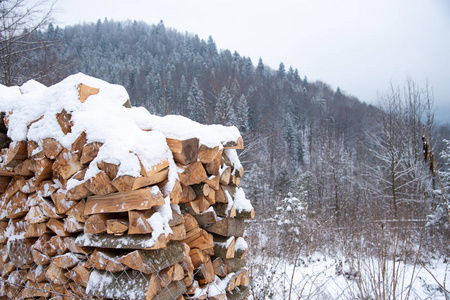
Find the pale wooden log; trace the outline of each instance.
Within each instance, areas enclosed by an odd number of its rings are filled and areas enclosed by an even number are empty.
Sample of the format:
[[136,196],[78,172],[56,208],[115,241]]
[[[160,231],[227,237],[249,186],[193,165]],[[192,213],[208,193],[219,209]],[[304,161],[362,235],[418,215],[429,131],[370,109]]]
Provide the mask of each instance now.
[[148,211],[130,211],[128,212],[129,224],[128,234],[147,234],[152,232],[153,230],[147,220],[154,214],[154,213],[153,209]]
[[42,235],[46,233],[51,233],[52,231],[47,227],[46,223],[36,223],[34,224],[30,224],[24,236],[26,238],[40,237]]
[[209,283],[213,281],[215,277],[214,269],[211,261],[210,256],[204,263],[204,264],[200,266],[199,271],[200,277],[204,277],[200,279],[199,282],[201,285]]
[[55,264],[51,263],[45,273],[45,275],[49,281],[50,281],[55,284],[60,285],[66,284],[68,280],[65,275],[67,271],[63,269],[56,266]]
[[23,161],[28,158],[27,146],[27,142],[25,141],[18,141],[16,142],[12,142],[9,146],[5,159],[3,163],[4,166],[7,167],[13,168]]
[[241,178],[236,176],[236,174],[232,174],[230,181],[230,185],[239,186],[241,183]]
[[53,161],[47,158],[42,150],[32,156],[31,158],[34,168],[34,172],[36,180],[36,185],[39,185],[42,181],[47,180],[52,178],[52,171]]
[[71,253],[67,253],[65,254],[56,256],[52,258],[51,263],[60,268],[69,269],[75,266],[80,262],[80,258],[75,255],[76,254]]
[[67,149],[63,149],[54,162],[52,166],[53,172],[60,175],[64,179],[68,179],[78,171],[82,169],[82,165],[79,160],[80,154],[71,152]]
[[80,158],[80,162],[83,164],[87,164],[97,157],[100,148],[103,144],[104,143],[97,142],[93,142],[91,143],[85,144],[82,149],[81,157]]
[[31,159],[26,159],[14,167],[14,173],[16,173],[18,175],[29,177],[33,176],[35,171],[35,168]]
[[126,192],[142,188],[148,186],[157,184],[166,180],[168,176],[169,170],[168,168],[154,174],[149,177],[145,176],[146,177],[135,177],[127,175],[124,175],[117,177],[112,181],[112,185],[120,192]]
[[64,238],[60,236],[53,236],[49,238],[48,245],[46,245],[46,247],[47,253],[51,256],[57,255],[61,255],[65,253],[69,250],[65,242],[64,243]]
[[92,95],[96,95],[99,91],[99,89],[94,87],[91,87],[85,84],[81,83],[77,85],[78,94],[79,94],[78,98],[82,104],[83,103],[87,100],[88,97]]
[[72,280],[77,284],[84,286],[82,287],[87,287],[87,286],[89,279],[90,273],[88,269],[84,267],[81,263],[79,263],[66,274],[67,277]]
[[223,186],[219,186],[221,187],[216,191],[215,199],[216,203],[227,203],[227,198],[223,189]]
[[21,183],[20,191],[26,194],[31,194],[36,192],[36,179],[37,178],[33,177],[26,180],[20,181]]
[[58,141],[53,138],[44,138],[42,142],[42,145],[43,151],[46,157],[52,160],[56,159],[56,158],[63,149],[63,147]]
[[12,196],[9,202],[6,206],[6,216],[11,219],[24,217],[28,212],[30,207],[26,206],[27,198],[28,198],[26,194],[20,191],[17,192],[17,193]]
[[244,145],[242,137],[239,137],[236,141],[232,141],[222,142],[222,147],[223,145],[224,149],[244,149]]
[[205,196],[209,195],[211,189],[209,185],[204,183],[200,183],[200,184],[193,185],[192,187],[197,196]]
[[30,281],[25,284],[25,288],[22,290],[21,295],[20,294],[21,299],[27,299],[32,298],[45,299],[50,297],[51,296],[51,292],[49,292],[54,290],[53,285],[49,284],[51,283],[43,282],[34,283]]
[[255,212],[253,208],[249,211],[245,211],[245,210],[240,211],[236,211],[236,218],[249,219],[254,219],[255,217]]
[[67,199],[70,201],[75,201],[83,199],[93,194],[88,188],[86,188],[85,184],[80,182],[80,184],[74,186],[67,190],[65,197]]
[[227,203],[217,203],[213,205],[214,210],[218,216],[225,218],[234,218],[236,215],[236,211],[234,205],[235,204]]
[[222,258],[218,257],[212,261],[212,262],[215,274],[222,277],[227,276],[227,268]]
[[184,224],[184,218],[182,214],[180,214],[176,211],[172,209],[172,219],[168,222],[169,226],[173,227],[174,226],[181,225],[179,224]]
[[220,184],[224,185],[228,185],[230,183],[231,175],[231,168],[227,166],[223,166],[220,170]]
[[4,266],[2,272],[2,277],[5,278],[15,270],[16,270],[16,266],[11,262],[6,262]]
[[95,195],[100,195],[98,196],[107,195],[116,192],[117,190],[111,183],[110,179],[106,173],[102,171],[101,171],[95,175],[85,182],[85,187]]
[[45,272],[48,267],[48,266],[43,265],[45,266],[34,266],[28,270],[28,272],[25,277],[25,279],[35,283],[44,282],[46,281]]
[[28,140],[27,143],[27,155],[30,159],[32,157],[36,149],[39,148],[39,144],[37,142],[30,140]]
[[224,219],[212,225],[205,228],[208,232],[214,233],[223,236],[229,237],[231,236],[240,237],[243,235],[245,226],[244,224],[244,220],[242,219],[230,218],[224,218]]
[[186,234],[186,239],[183,240],[184,243],[188,244],[191,249],[197,248],[202,250],[213,249],[214,247],[213,236],[201,228],[198,232],[196,232],[192,230]]
[[71,114],[67,112],[67,111],[63,109],[61,112],[56,114],[56,119],[62,131],[65,135],[69,133],[71,133],[71,129],[73,125],[73,123],[71,120]]
[[221,150],[220,150],[216,157],[210,162],[206,164],[205,163],[205,168],[209,175],[220,175],[219,171],[221,166],[223,149]]
[[79,247],[81,246],[76,245],[75,240],[77,238],[73,237],[65,237],[64,240],[64,244],[65,246],[68,250],[69,251],[73,253],[86,255],[90,254],[94,251],[93,248]]
[[84,199],[80,201],[68,211],[66,212],[67,216],[71,217],[73,218],[79,222],[83,223],[86,222],[86,218],[84,215],[85,203],[86,203]]
[[[233,275],[229,274],[232,276],[228,276],[229,280],[227,286],[225,290],[227,291],[225,292],[230,292],[235,289],[236,285],[235,284],[236,276],[234,273]],[[226,300],[226,295],[225,298]]]
[[181,241],[185,239],[186,239],[186,232],[184,224],[178,224],[180,225],[172,226],[171,228],[172,232],[173,233],[169,234],[168,239],[172,241]]
[[185,216],[184,214],[184,223],[186,231],[188,232],[199,227],[199,225],[195,218],[191,215],[190,214],[186,214]]
[[66,231],[68,233],[73,233],[82,232],[84,228],[84,224],[71,217],[69,217],[64,219],[64,231]]
[[[241,189],[240,187],[232,186],[222,186],[222,190],[223,189],[227,199],[228,199],[227,202],[231,201],[235,201],[235,196],[237,192],[237,190]],[[245,210],[236,211],[236,215],[235,216],[236,218],[253,219],[255,215],[255,212],[253,208],[249,211]]]
[[151,188],[146,188],[129,192],[121,193],[117,193],[101,196],[92,196],[87,198],[84,214],[87,215],[98,213],[123,212],[133,210],[147,210],[155,206],[164,205],[164,200],[158,187],[155,186]]
[[220,150],[219,146],[213,147],[215,148],[210,148],[204,145],[201,145],[199,149],[198,157],[203,164],[207,164],[212,162],[218,156],[220,152]]
[[37,186],[36,191],[41,197],[50,197],[51,195],[52,194],[58,190],[58,185],[56,184],[51,180],[43,180],[45,181],[41,181]]
[[161,270],[176,263],[181,262],[184,258],[184,253],[181,246],[176,243],[167,243],[167,249],[162,249],[150,251],[136,250],[128,254],[121,257],[119,261],[124,265],[125,265],[132,269],[137,270],[146,274],[150,274]]
[[[48,249],[49,241],[52,236],[51,234],[45,234],[40,237],[37,240],[33,245],[32,248],[42,253],[46,254],[48,253]],[[56,249],[54,253],[51,253],[51,256],[54,256],[56,253]],[[53,252],[53,249],[52,251],[49,252]]]
[[180,264],[176,263],[171,266],[160,271],[158,275],[159,275],[161,282],[161,284],[163,288],[168,286],[171,282],[183,280],[184,276],[184,271]]
[[183,171],[179,173],[180,183],[186,186],[196,184],[198,184],[202,182],[208,178],[208,176],[201,162],[195,162],[185,166],[183,165],[179,165],[179,169]]
[[151,299],[155,299],[156,296],[157,298],[157,294],[161,293],[162,290],[161,281],[157,273],[154,273],[150,275],[149,282],[148,287],[147,285],[146,298],[144,298],[148,300]]
[[214,255],[218,257],[227,258],[234,258],[235,250],[235,238],[233,237],[224,237],[216,235],[213,236],[214,244]]
[[7,241],[8,249],[8,255],[10,260],[16,267],[20,268],[31,267],[33,263],[33,259],[31,255],[30,256],[31,247],[37,239],[10,239]]
[[106,221],[110,218],[114,218],[114,215],[110,214],[93,214],[95,215],[90,215],[86,220],[84,226],[84,233],[95,234],[103,233],[107,232],[107,228]]
[[197,138],[193,138],[185,140],[181,140],[166,138],[167,144],[169,148],[173,154],[174,160],[178,163],[185,165],[187,165],[197,161],[199,149],[199,141]]
[[32,257],[34,262],[38,265],[46,265],[50,263],[51,259],[48,255],[42,253],[35,249],[32,249],[31,252]]
[[52,230],[53,232],[59,236],[64,237],[70,236],[72,234],[69,232],[65,231],[63,221],[62,221],[58,219],[51,218],[46,224],[48,228]]
[[247,268],[242,268],[241,270],[236,273],[235,285],[238,286],[243,286],[247,285],[250,281],[248,270]]
[[58,219],[63,217],[62,215],[58,214],[54,205],[52,202],[47,200],[43,198],[39,198],[39,206],[42,210],[45,216],[49,218],[56,218]]
[[115,179],[117,175],[119,167],[119,165],[111,163],[103,162],[105,161],[101,161],[97,163],[98,168],[106,173],[111,180]]
[[113,272],[120,272],[126,270],[127,266],[122,264],[119,260],[119,256],[115,252],[96,249],[89,257],[84,266],[87,268],[94,268],[98,270]]
[[76,239],[76,244],[83,247],[91,247],[106,248],[115,249],[119,248],[126,249],[138,249],[153,250],[165,248],[167,246],[167,242],[166,238],[164,234],[160,235],[156,240],[157,241],[152,240],[151,234],[141,235],[129,235],[119,236],[109,235],[104,233],[102,234],[97,234],[93,235],[89,234],[80,234]]
[[122,235],[128,230],[129,226],[129,224],[128,219],[109,219],[106,221],[107,229],[107,233],[109,234],[113,234],[117,236],[121,236]]
[[191,259],[193,265],[196,270],[198,268],[209,259],[207,255],[205,255],[203,251],[201,249],[197,249],[197,248],[195,249],[190,249],[190,253],[189,255]]
[[[74,282],[70,282],[65,286],[68,287],[75,295],[75,299],[71,299],[69,300],[82,299],[93,300],[96,299],[92,296],[87,295],[86,290],[86,288],[81,284]],[[65,275],[69,276],[68,274]]]
[[214,205],[216,202],[216,191],[214,189],[210,189],[209,194],[205,196],[206,200],[208,201],[210,205]]
[[202,226],[212,224],[217,222],[217,216],[214,210],[213,209],[209,209],[197,215],[193,215],[196,220],[197,220],[198,224]]
[[238,237],[236,240],[236,244],[234,257],[236,258],[243,259],[246,254],[247,254],[248,250],[248,246],[243,237]]
[[180,183],[182,190],[181,198],[179,199],[178,203],[187,203],[194,200],[196,197],[196,195],[192,187],[190,186],[184,186]]
[[57,214],[64,214],[74,206],[77,204],[77,201],[73,201],[66,199],[66,196],[65,191],[61,191],[61,188],[59,191],[52,194],[51,197],[52,200],[55,205],[55,210]]

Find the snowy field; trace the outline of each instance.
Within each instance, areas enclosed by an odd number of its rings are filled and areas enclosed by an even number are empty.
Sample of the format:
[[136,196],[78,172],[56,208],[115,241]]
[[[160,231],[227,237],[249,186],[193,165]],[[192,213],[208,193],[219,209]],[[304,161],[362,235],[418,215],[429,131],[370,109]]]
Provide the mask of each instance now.
[[443,259],[429,261],[426,265],[416,264],[406,264],[402,262],[390,260],[380,260],[369,257],[362,259],[353,259],[349,261],[338,256],[332,257],[317,253],[307,257],[298,257],[296,267],[291,263],[287,263],[282,259],[255,258],[251,259],[255,262],[255,267],[249,269],[252,277],[251,299],[386,299],[450,299],[449,289],[450,285],[450,262]]

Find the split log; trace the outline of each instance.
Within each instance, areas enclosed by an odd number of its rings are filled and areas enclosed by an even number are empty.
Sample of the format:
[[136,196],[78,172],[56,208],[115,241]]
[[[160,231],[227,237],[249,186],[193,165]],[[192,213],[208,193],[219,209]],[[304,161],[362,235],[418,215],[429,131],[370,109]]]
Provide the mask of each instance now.
[[222,220],[205,228],[208,232],[214,233],[222,236],[229,237],[233,236],[238,237],[242,236],[244,232],[245,225],[244,224],[244,220],[242,219],[230,218],[226,218]]
[[86,144],[87,140],[86,133],[83,131],[72,144],[71,147],[70,152],[74,154],[75,156],[79,158],[81,155],[83,146]]
[[27,142],[25,141],[20,141],[16,142],[12,142],[9,146],[9,148],[6,154],[5,160],[3,164],[4,166],[13,168],[23,161],[28,158],[27,146]]
[[217,275],[223,277],[227,275],[227,268],[222,258],[218,257],[211,263],[213,264],[214,272]]
[[192,215],[188,214],[184,215],[184,223],[186,231],[188,232],[199,227],[199,225],[197,221]]
[[101,171],[84,183],[85,187],[95,195],[100,195],[98,196],[107,195],[116,192],[117,190],[111,183],[110,179],[106,173],[102,171]]
[[84,267],[81,263],[79,263],[66,274],[67,277],[72,280],[77,284],[84,286],[82,287],[87,287],[89,279],[90,273],[88,269]]
[[39,206],[42,210],[45,216],[49,218],[56,218],[58,219],[63,217],[62,215],[58,214],[54,205],[52,202],[45,199],[41,197],[39,197]]
[[96,234],[103,233],[107,232],[107,225],[106,223],[108,219],[113,218],[114,218],[114,214],[93,214],[88,217],[85,222],[84,227],[84,232],[90,234]]
[[73,218],[79,222],[83,223],[86,222],[86,218],[84,215],[85,204],[85,200],[82,200],[80,201],[68,211],[66,213],[68,217],[72,217]]
[[117,175],[119,167],[119,165],[111,163],[107,163],[107,162],[102,161],[97,163],[98,168],[106,173],[111,180],[115,179]]
[[8,204],[6,206],[6,216],[11,219],[24,217],[28,212],[29,208],[26,204],[28,196],[19,190],[10,200]]
[[167,144],[169,148],[173,154],[173,157],[176,162],[181,164],[186,165],[196,162],[198,157],[199,151],[199,141],[197,138],[193,138],[185,140],[181,140],[166,138]]
[[214,247],[214,243],[212,235],[200,228],[197,232],[194,230],[189,231],[186,235],[186,239],[183,240],[184,243],[188,244],[191,249],[196,248],[203,250],[211,249]]
[[65,191],[61,191],[61,188],[59,191],[52,194],[51,197],[52,200],[55,205],[55,210],[57,214],[64,214],[74,206],[77,204],[77,201],[73,201],[66,199],[66,196]]
[[67,271],[63,269],[56,266],[55,264],[51,263],[48,269],[46,270],[45,274],[48,280],[55,284],[60,285],[64,285],[68,280],[66,276],[64,275],[68,272]]
[[203,164],[207,164],[212,162],[221,152],[221,151],[219,148],[219,146],[213,147],[215,148],[210,148],[204,145],[201,145],[199,149],[198,157]]
[[236,258],[243,259],[246,254],[247,254],[248,250],[248,245],[246,241],[245,241],[243,237],[239,237],[236,239],[235,248],[235,252],[234,257]]
[[30,256],[31,251],[31,247],[37,239],[23,239],[17,238],[19,239],[10,239],[7,241],[8,251],[9,260],[18,268],[25,267],[30,267],[33,263],[33,259],[31,255]]
[[169,170],[170,169],[166,168],[157,173],[154,174],[148,177],[147,176],[141,177],[135,177],[128,175],[124,175],[117,177],[111,182],[114,187],[120,192],[126,192],[135,190],[144,187],[157,184],[166,180],[168,176]]
[[148,220],[155,212],[152,210],[148,210],[150,211],[130,211],[128,212],[129,224],[128,234],[147,234],[152,232],[153,231]]
[[64,244],[68,250],[69,251],[73,253],[87,255],[93,252],[93,249],[91,248],[83,248],[77,245],[76,246],[75,239],[77,238],[73,237],[65,237],[64,240]]
[[218,216],[225,218],[233,218],[236,216],[236,212],[234,204],[230,203],[217,203],[213,205],[214,210]]
[[34,172],[36,180],[36,185],[39,185],[42,181],[47,180],[52,178],[52,173],[53,161],[47,158],[42,150],[41,152],[34,154],[31,158],[34,168]]
[[34,175],[35,171],[35,167],[33,164],[32,160],[30,158],[23,161],[16,166],[14,168],[14,173],[18,175],[23,176],[30,177]]
[[85,84],[81,83],[79,84],[78,84],[77,88],[79,96],[78,98],[82,104],[83,103],[87,100],[88,97],[92,95],[96,95],[99,91],[99,89],[97,88],[91,87]]
[[210,162],[206,164],[205,163],[205,168],[209,175],[220,175],[220,172],[219,172],[221,165],[222,160],[222,156],[223,150],[220,150],[216,157]]
[[64,231],[66,231],[68,233],[73,233],[82,232],[84,229],[84,224],[71,217],[68,217],[64,219]]
[[248,270],[247,268],[242,268],[241,270],[236,273],[235,285],[238,286],[242,286],[247,285],[250,281]]
[[38,265],[46,265],[50,263],[51,259],[48,255],[42,253],[35,249],[32,249],[31,252],[32,258],[33,256],[33,261]]
[[0,224],[0,244],[4,244],[7,240],[8,238],[7,234],[8,222],[6,221],[1,221]]
[[186,239],[186,232],[184,224],[178,224],[180,225],[172,226],[171,228],[172,232],[173,233],[169,234],[168,239],[172,241],[181,241]]
[[100,270],[111,272],[120,272],[126,270],[127,266],[123,265],[119,260],[119,256],[115,252],[96,249],[89,257],[84,266],[87,268],[94,268]]
[[71,114],[67,112],[67,111],[63,109],[61,112],[56,114],[56,119],[62,131],[65,135],[69,133],[71,133],[71,129],[73,125],[73,121],[71,119]]
[[245,267],[245,260],[240,259],[236,258],[233,258],[229,259],[223,259],[223,261],[226,267],[226,273],[228,274],[234,272],[236,272]]
[[64,237],[70,236],[72,234],[64,230],[64,222],[58,219],[51,218],[46,224],[48,228],[52,230],[53,232],[59,236]]
[[58,190],[59,186],[56,184],[51,180],[43,180],[45,181],[41,181],[37,186],[36,191],[41,197],[49,197],[55,192]]
[[121,193],[117,193],[101,196],[94,196],[88,197],[85,207],[84,214],[87,215],[98,213],[123,212],[133,210],[147,210],[155,206],[164,205],[164,200],[158,187],[155,186],[150,188],[146,188],[129,192]]
[[29,269],[27,275],[26,273],[25,279],[35,283],[41,282],[45,282],[46,281],[45,272],[48,267],[49,266],[33,266],[33,267]]
[[0,176],[0,193],[4,193],[6,190],[11,180],[11,177],[7,176]]
[[56,256],[52,258],[51,263],[60,268],[69,269],[75,266],[80,262],[80,258],[78,257],[74,254],[69,252],[65,254]]
[[244,145],[242,137],[239,137],[236,141],[232,141],[222,142],[224,149],[244,149]]
[[222,166],[219,171],[220,175],[220,183],[223,185],[227,185],[230,183],[231,175],[231,168],[227,166]]
[[199,280],[199,282],[201,285],[209,283],[213,281],[215,277],[214,269],[210,258],[209,258],[200,266],[199,271],[199,273],[197,274],[202,275],[199,277],[203,277]]
[[128,219],[108,219],[106,222],[107,229],[107,233],[109,234],[113,234],[117,236],[121,236],[122,235],[128,230],[129,226],[129,224]]
[[233,237],[224,237],[216,235],[213,236],[214,242],[214,255],[218,257],[227,258],[234,258],[235,250],[235,238]]
[[73,153],[66,149],[63,149],[54,162],[52,166],[52,171],[59,175],[64,179],[68,179],[78,171],[82,169],[82,165],[79,160],[79,153]]
[[247,299],[248,296],[250,296],[250,291],[248,287],[246,286],[240,286],[242,287],[237,287],[237,288],[230,292],[227,292],[227,299],[230,300],[242,300]]
[[30,224],[24,236],[26,238],[40,237],[42,235],[46,233],[51,233],[52,231],[47,227],[46,223],[36,223],[34,224]]
[[85,144],[82,149],[80,160],[81,163],[83,164],[87,164],[97,157],[100,148],[103,144],[104,143],[97,142],[93,142],[91,143]]
[[179,175],[180,180],[181,184],[187,186],[195,184],[198,184],[202,182],[208,178],[208,176],[201,162],[196,162],[188,165],[187,166],[179,165],[180,169],[183,170]]
[[180,184],[182,188],[182,193],[181,197],[178,202],[179,203],[187,203],[194,200],[196,197],[196,195],[192,187],[190,186],[184,186]]
[[[185,293],[186,289],[186,288],[182,281],[173,281],[160,293],[153,299],[164,300],[171,300],[175,299],[179,300],[179,297],[183,295]],[[148,296],[147,299],[149,299]]]
[[52,138],[44,138],[42,142],[42,148],[44,153],[46,157],[52,160],[56,159],[56,158],[63,149],[63,147],[56,139]]
[[93,247],[115,249],[121,248],[122,249],[138,249],[153,250],[165,248],[167,246],[167,242],[166,238],[164,234],[160,235],[157,239],[152,239],[152,234],[140,235],[133,235],[117,236],[106,234],[107,233],[93,235],[84,233],[79,235],[76,239],[75,243],[79,246],[86,247]]
[[150,251],[136,250],[120,258],[120,263],[129,267],[132,269],[148,274],[154,273],[166,268],[176,263],[181,262],[184,258],[184,254],[180,245],[176,243],[167,243],[167,249],[164,250],[162,249]]
[[159,272],[158,275],[160,278],[162,287],[165,288],[172,282],[174,281],[178,281],[183,280],[184,276],[184,272],[183,269],[180,264],[176,263],[171,266],[164,269]]
[[199,214],[195,215],[193,215],[196,220],[197,220],[198,224],[202,226],[216,223],[217,221],[217,216],[215,212],[212,208],[211,208]]

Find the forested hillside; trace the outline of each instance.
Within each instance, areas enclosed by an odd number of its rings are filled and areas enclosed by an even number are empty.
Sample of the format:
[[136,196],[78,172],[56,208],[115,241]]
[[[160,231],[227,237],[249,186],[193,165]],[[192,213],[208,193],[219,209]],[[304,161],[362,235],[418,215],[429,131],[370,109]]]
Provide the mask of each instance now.
[[162,24],[150,25],[140,22],[99,21],[95,24],[85,24],[61,28],[50,25],[47,31],[38,33],[41,38],[57,42],[58,46],[39,52],[32,67],[53,70],[40,80],[48,85],[69,74],[81,72],[127,87],[133,106],[144,106],[156,115],[179,114],[206,124],[236,125],[244,135],[245,150],[239,154],[246,170],[243,184],[257,212],[258,226],[264,227],[265,222],[276,222],[284,232],[279,242],[290,248],[312,236],[316,224],[329,224],[339,235],[323,234],[313,240],[317,245],[324,240],[331,241],[362,233],[368,237],[376,233],[372,229],[389,221],[400,222],[409,228],[426,223],[433,215],[434,225],[428,229],[443,232],[446,210],[441,199],[442,191],[424,159],[422,136],[425,132],[433,154],[432,164],[446,167],[439,154],[445,146],[442,141],[448,134],[448,128],[435,126],[432,121],[431,93],[409,81],[402,87],[389,89],[376,106],[366,104],[342,91],[345,87],[335,89],[320,81],[310,82],[300,70],[280,64],[277,71],[265,65],[261,58],[257,63],[235,51],[219,50],[212,37],[206,41],[190,33],[181,33]]

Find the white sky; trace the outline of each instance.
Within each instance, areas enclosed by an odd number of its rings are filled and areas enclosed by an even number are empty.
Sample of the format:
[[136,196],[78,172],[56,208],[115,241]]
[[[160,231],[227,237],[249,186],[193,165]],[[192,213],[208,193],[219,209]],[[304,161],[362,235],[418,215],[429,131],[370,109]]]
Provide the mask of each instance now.
[[[237,50],[241,56],[250,56],[255,66],[260,56],[264,63],[277,70],[280,62],[298,69],[301,76],[307,76],[308,80],[321,80],[331,85],[334,90],[339,86],[346,93],[357,96],[362,101],[373,103],[377,97],[377,93],[386,91],[391,84],[402,85],[408,76],[423,87],[427,81],[434,90],[435,102],[441,108],[448,106],[450,113],[450,1],[446,0],[282,0],[275,1],[261,0],[110,0],[57,0],[56,7],[59,11],[55,15],[56,23],[60,25],[94,22],[106,17],[110,20],[141,20],[154,25],[162,19],[166,27],[174,28],[182,32],[188,31],[206,40],[210,34],[220,49]],[[450,116],[445,120],[450,122]]]

